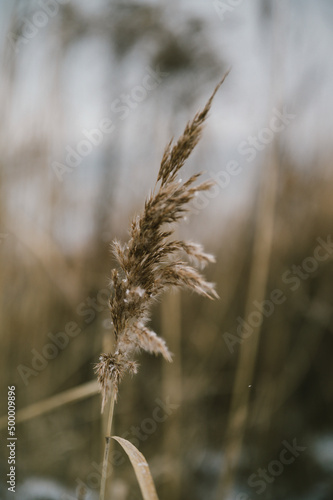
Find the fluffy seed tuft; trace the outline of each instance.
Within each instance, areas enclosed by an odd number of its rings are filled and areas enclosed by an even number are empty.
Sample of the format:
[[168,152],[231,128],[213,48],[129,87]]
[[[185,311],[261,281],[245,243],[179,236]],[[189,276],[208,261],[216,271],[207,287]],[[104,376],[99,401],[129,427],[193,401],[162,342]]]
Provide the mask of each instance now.
[[[193,120],[187,124],[183,134],[173,146],[171,140],[164,152],[155,188],[146,201],[142,213],[133,219],[130,229],[130,239],[124,246],[115,239],[112,248],[120,269],[113,269],[111,273],[112,292],[110,299],[110,309],[116,344],[114,354],[102,354],[95,369],[102,394],[102,412],[112,389],[117,397],[119,383],[126,372],[137,373],[137,364],[132,359],[133,352],[140,350],[162,355],[169,362],[172,358],[164,340],[146,326],[153,301],[170,287],[186,288],[211,299],[218,298],[213,284],[208,282],[193,266],[203,267],[208,263],[216,261],[213,256],[204,252],[200,244],[170,239],[174,231],[172,225],[183,218],[189,209],[189,204],[198,192],[209,190],[213,184],[210,180],[194,186],[201,174],[195,174],[186,181],[177,178],[178,173],[200,139],[203,125],[206,119],[216,92],[226,78],[226,74],[216,88],[202,111],[196,114]],[[182,256],[187,258],[188,262],[182,260]],[[163,229],[167,223],[168,230]]]

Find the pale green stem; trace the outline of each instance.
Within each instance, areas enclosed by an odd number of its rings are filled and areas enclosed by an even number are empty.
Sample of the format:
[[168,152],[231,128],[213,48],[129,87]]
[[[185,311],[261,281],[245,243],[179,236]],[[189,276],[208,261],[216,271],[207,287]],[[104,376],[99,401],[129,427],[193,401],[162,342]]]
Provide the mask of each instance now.
[[111,433],[112,424],[114,411],[115,397],[115,393],[112,388],[108,417],[107,428],[106,430],[105,445],[103,463],[102,470],[102,474],[100,487],[100,491],[99,500],[105,500],[105,493],[107,474],[109,453],[110,449]]

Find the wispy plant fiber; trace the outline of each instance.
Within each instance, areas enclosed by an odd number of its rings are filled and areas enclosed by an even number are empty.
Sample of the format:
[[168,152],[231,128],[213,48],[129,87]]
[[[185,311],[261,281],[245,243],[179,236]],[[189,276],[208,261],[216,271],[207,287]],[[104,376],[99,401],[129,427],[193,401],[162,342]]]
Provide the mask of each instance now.
[[112,293],[110,299],[110,308],[115,338],[115,346],[114,353],[102,354],[96,367],[96,371],[102,394],[102,412],[112,389],[116,398],[119,383],[126,372],[137,373],[137,365],[133,358],[134,351],[143,350],[156,354],[161,354],[167,361],[171,361],[171,354],[163,339],[150,329],[147,325],[152,304],[162,293],[171,287],[186,288],[212,299],[218,297],[213,284],[206,281],[204,277],[195,267],[203,268],[207,263],[216,261],[213,256],[204,252],[202,246],[195,243],[172,239],[175,224],[184,217],[189,209],[189,204],[198,192],[209,190],[213,183],[208,181],[195,185],[201,174],[195,174],[184,182],[176,176],[200,139],[203,126],[215,95],[227,75],[225,75],[214,91],[202,111],[196,114],[193,120],[187,124],[183,133],[175,144],[171,140],[164,152],[155,188],[147,199],[142,213],[133,219],[129,232],[130,237],[127,243],[123,245],[117,241],[113,241],[113,251],[119,265],[119,269],[113,269],[111,275]]

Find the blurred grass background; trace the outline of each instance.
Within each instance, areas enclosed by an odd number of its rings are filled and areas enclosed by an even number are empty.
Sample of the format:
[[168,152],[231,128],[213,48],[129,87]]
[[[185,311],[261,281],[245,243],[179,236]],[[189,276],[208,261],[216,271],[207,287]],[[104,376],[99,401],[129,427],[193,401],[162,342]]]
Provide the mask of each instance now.
[[[164,147],[202,105],[229,65],[233,69],[217,97],[202,140],[185,169],[184,175],[203,170],[206,177],[225,178],[228,163],[237,162],[239,173],[217,187],[213,197],[199,200],[193,211],[198,212],[183,223],[181,233],[187,238],[204,242],[207,250],[216,254],[218,264],[208,267],[208,278],[216,283],[221,300],[212,302],[184,293],[167,296],[154,308],[152,327],[164,336],[175,355],[173,365],[166,366],[162,359],[141,355],[139,376],[123,381],[115,417],[115,433],[131,437],[140,432],[139,447],[151,466],[160,500],[331,499],[333,492],[332,397],[333,269],[331,256],[305,275],[294,292],[282,276],[294,266],[304,266],[322,238],[325,242],[332,233],[332,78],[333,7],[329,1],[186,2],[45,1],[0,1],[1,21],[0,247],[1,317],[1,415],[5,415],[7,386],[16,384],[18,410],[93,380],[93,365],[112,338],[106,302],[108,279],[113,260],[108,247],[113,238],[126,239],[128,224],[154,183]],[[80,481],[88,486],[87,498],[96,498],[96,466],[102,459],[103,435],[99,395],[95,394],[17,424],[19,500],[29,498],[31,478],[53,481],[72,495]],[[239,316],[246,321],[258,302],[269,298],[273,289],[281,289],[286,298],[249,338],[235,344],[230,352],[225,333],[236,336]],[[264,486],[262,494],[249,483],[249,477],[278,458],[284,440],[295,440],[307,450]],[[32,368],[32,359],[51,342],[48,333],[57,334],[74,321],[81,332],[42,369],[21,378],[17,366]],[[126,462],[114,467],[113,500],[133,500],[141,497],[130,465]],[[87,131],[95,130],[103,120],[111,120],[114,129],[73,167],[65,162],[69,150],[77,150]],[[168,401],[180,406],[150,432],[148,428],[158,400]],[[263,133],[278,109],[295,116],[281,131],[270,136]],[[241,146],[249,137],[261,138],[251,161]],[[0,469],[5,478],[7,450],[2,445]],[[56,163],[68,167],[60,175]],[[151,74],[149,90],[142,86]]]

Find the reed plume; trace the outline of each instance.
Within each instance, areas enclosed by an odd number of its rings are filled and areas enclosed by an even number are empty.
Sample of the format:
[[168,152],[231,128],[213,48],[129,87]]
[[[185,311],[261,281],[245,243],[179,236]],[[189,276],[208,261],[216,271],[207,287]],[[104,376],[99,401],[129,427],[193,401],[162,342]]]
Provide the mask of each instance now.
[[177,174],[197,144],[201,136],[203,126],[215,95],[227,75],[225,75],[217,87],[201,112],[197,113],[192,121],[187,124],[182,135],[174,145],[171,140],[164,152],[155,187],[145,203],[143,211],[131,223],[129,241],[123,245],[117,241],[113,242],[113,252],[119,265],[119,269],[113,269],[111,275],[112,293],[110,299],[110,308],[115,338],[114,353],[102,354],[96,367],[96,371],[102,394],[102,412],[112,390],[116,400],[119,383],[126,372],[137,373],[137,364],[133,359],[134,352],[140,350],[162,355],[167,361],[171,361],[171,355],[164,340],[157,335],[147,325],[152,304],[164,291],[171,287],[187,288],[212,299],[218,297],[213,284],[206,281],[194,266],[204,267],[207,263],[216,261],[213,256],[204,252],[200,244],[171,239],[174,232],[174,224],[184,217],[189,208],[189,204],[198,192],[209,190],[213,183],[209,181],[194,185],[201,174],[195,174],[185,182],[177,178]]
[[[171,361],[172,357],[164,340],[147,326],[152,305],[161,294],[171,287],[186,288],[211,299],[218,297],[213,284],[206,281],[204,277],[195,267],[203,268],[207,263],[216,261],[213,256],[204,252],[202,246],[196,243],[173,239],[175,223],[182,219],[189,210],[189,204],[199,191],[208,191],[214,183],[207,181],[196,184],[201,174],[195,174],[184,182],[177,177],[180,170],[200,139],[203,126],[211,106],[214,96],[226,77],[228,72],[215,89],[202,111],[196,114],[193,120],[187,124],[183,133],[176,143],[171,140],[164,151],[155,187],[147,199],[142,213],[134,218],[130,227],[128,243],[122,245],[119,241],[115,240],[112,246],[114,255],[119,267],[111,271],[111,286],[110,309],[115,339],[114,352],[101,355],[95,368],[102,396],[102,413],[109,398],[110,402],[100,495],[100,500],[104,500],[114,404],[117,398],[119,384],[126,372],[133,374],[137,372],[138,365],[134,359],[135,352],[142,350],[155,354],[161,354],[167,361]],[[155,490],[150,498],[157,498]]]

